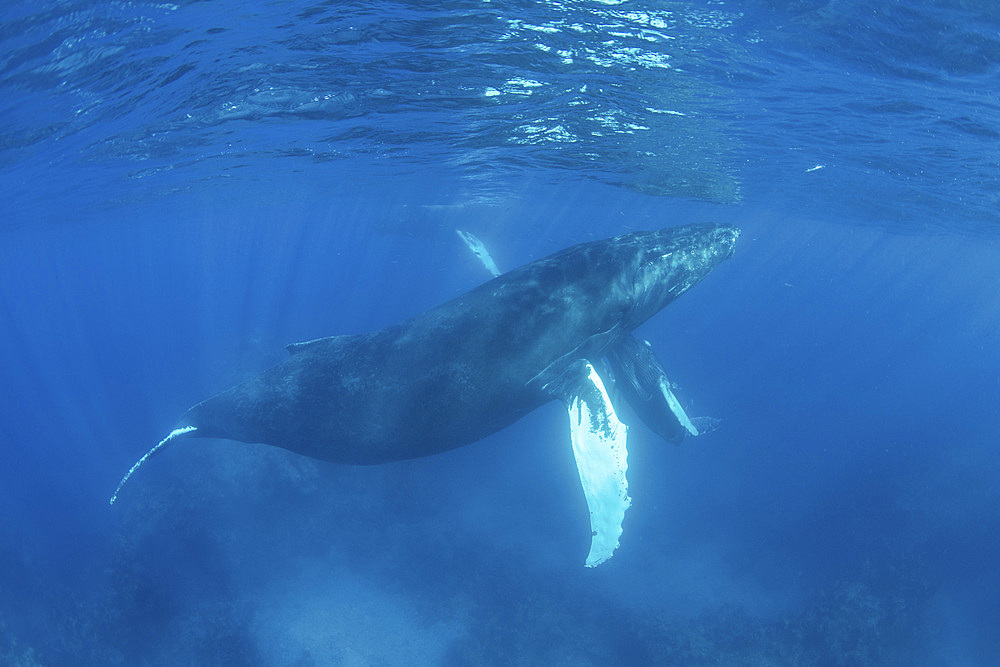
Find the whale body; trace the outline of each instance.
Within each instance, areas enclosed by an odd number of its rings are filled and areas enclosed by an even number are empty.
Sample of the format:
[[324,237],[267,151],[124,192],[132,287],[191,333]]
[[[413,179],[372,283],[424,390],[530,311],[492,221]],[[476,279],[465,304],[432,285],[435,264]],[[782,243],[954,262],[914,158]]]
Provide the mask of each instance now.
[[[629,501],[625,479],[625,426],[620,424],[605,387],[611,374],[603,359],[614,359],[621,370],[623,354],[635,362],[626,366],[634,378],[634,364],[647,364],[645,355],[634,356],[633,330],[704,278],[733,252],[740,230],[732,225],[695,224],[629,234],[577,245],[501,275],[452,300],[398,324],[370,333],[330,337],[289,345],[289,358],[259,375],[196,404],[181,416],[176,428],[128,472],[122,484],[143,461],[166,444],[183,437],[221,438],[276,446],[319,460],[350,464],[375,464],[426,456],[473,443],[504,428],[551,400],[562,400],[570,413],[572,441],[594,521],[597,496],[613,497],[614,510],[598,510],[599,519],[619,522]],[[602,536],[601,552],[587,562],[608,557],[617,545],[617,534]],[[583,467],[596,467],[589,493]]]

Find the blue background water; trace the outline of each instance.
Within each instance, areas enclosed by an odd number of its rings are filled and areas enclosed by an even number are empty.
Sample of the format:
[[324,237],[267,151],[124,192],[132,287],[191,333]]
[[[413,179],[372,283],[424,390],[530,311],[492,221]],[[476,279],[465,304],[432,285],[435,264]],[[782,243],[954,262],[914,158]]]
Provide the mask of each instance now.
[[[0,664],[991,664],[1000,660],[998,463],[1000,202],[1000,13],[991,2],[534,2],[6,3],[0,16],[0,432]],[[181,441],[141,469],[112,509],[106,501],[131,463],[166,434],[186,407],[281,360],[288,342],[382,327],[450,299],[489,277],[453,231],[465,228],[483,239],[505,269],[581,241],[700,220],[732,222],[744,229],[735,257],[638,331],[654,344],[693,413],[723,418],[721,430],[673,448],[636,423],[629,434],[631,508],[618,553],[599,569],[584,569],[589,526],[560,405],[553,403],[479,444],[430,458],[365,469],[320,463],[279,450],[224,441]]]

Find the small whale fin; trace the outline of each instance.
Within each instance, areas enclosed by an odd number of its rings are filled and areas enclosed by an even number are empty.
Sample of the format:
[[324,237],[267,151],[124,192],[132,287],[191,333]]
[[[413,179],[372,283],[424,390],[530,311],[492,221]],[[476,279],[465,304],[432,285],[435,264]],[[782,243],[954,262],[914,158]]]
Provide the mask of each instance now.
[[357,337],[353,335],[339,335],[335,336],[324,337],[286,345],[286,349],[290,355],[293,355],[322,346],[328,346],[341,345],[346,342]]
[[469,248],[480,260],[493,277],[498,277],[501,273],[484,244],[478,237],[468,232],[456,228],[456,232]]
[[123,486],[133,473],[150,457],[157,452],[164,446],[176,438],[197,430],[195,426],[186,426],[175,429],[137,461],[129,470],[122,479],[119,484],[109,502],[110,506],[114,504]]
[[302,342],[287,344],[286,349],[289,354],[292,355],[302,352],[317,344],[328,341],[332,338],[337,338],[335,337],[325,337]]
[[286,345],[286,349],[289,354],[292,355],[300,352],[307,348],[311,343],[316,341],[307,341],[305,342],[293,343]]

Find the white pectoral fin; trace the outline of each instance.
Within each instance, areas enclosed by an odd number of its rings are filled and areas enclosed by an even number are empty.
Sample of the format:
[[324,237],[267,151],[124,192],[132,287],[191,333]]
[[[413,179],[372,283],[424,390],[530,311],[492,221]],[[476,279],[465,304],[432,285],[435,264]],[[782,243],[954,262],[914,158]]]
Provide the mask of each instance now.
[[661,375],[659,382],[660,389],[671,411],[685,429],[693,436],[697,436],[701,433],[683,409],[670,388],[666,377]]
[[456,229],[456,232],[469,248],[481,261],[486,269],[495,277],[502,275],[484,244],[480,239],[471,233]]
[[626,438],[628,429],[617,417],[602,381],[591,364],[587,363],[585,369],[588,375],[578,393],[567,402],[570,422],[572,444],[580,478],[590,512],[592,535],[591,549],[586,562],[586,567],[594,567],[611,558],[619,543],[624,515],[631,504],[626,476],[627,464]]

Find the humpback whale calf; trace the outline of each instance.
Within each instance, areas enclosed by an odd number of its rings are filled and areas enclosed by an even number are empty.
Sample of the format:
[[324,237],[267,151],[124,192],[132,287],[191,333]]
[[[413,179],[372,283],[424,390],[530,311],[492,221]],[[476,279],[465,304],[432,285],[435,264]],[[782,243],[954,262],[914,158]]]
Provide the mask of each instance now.
[[[715,224],[695,224],[629,234],[577,245],[501,275],[448,302],[401,323],[366,334],[334,336],[288,345],[289,358],[257,376],[203,401],[183,414],[174,430],[134,464],[122,480],[110,501],[113,505],[124,483],[145,460],[179,438],[202,437],[268,444],[320,460],[350,464],[374,464],[426,456],[470,444],[500,430],[551,400],[562,400],[569,414],[571,441],[591,518],[592,542],[586,565],[592,567],[608,559],[618,546],[624,512],[628,507],[626,428],[619,420],[604,381],[613,374],[626,389],[624,399],[640,395],[646,406],[635,406],[638,415],[671,413],[688,431],[694,428],[669,390],[669,381],[653,353],[631,336],[633,330],[697,283],[732,254],[740,232],[736,226]],[[665,438],[676,439],[676,425]],[[664,430],[646,422],[655,433]]]

